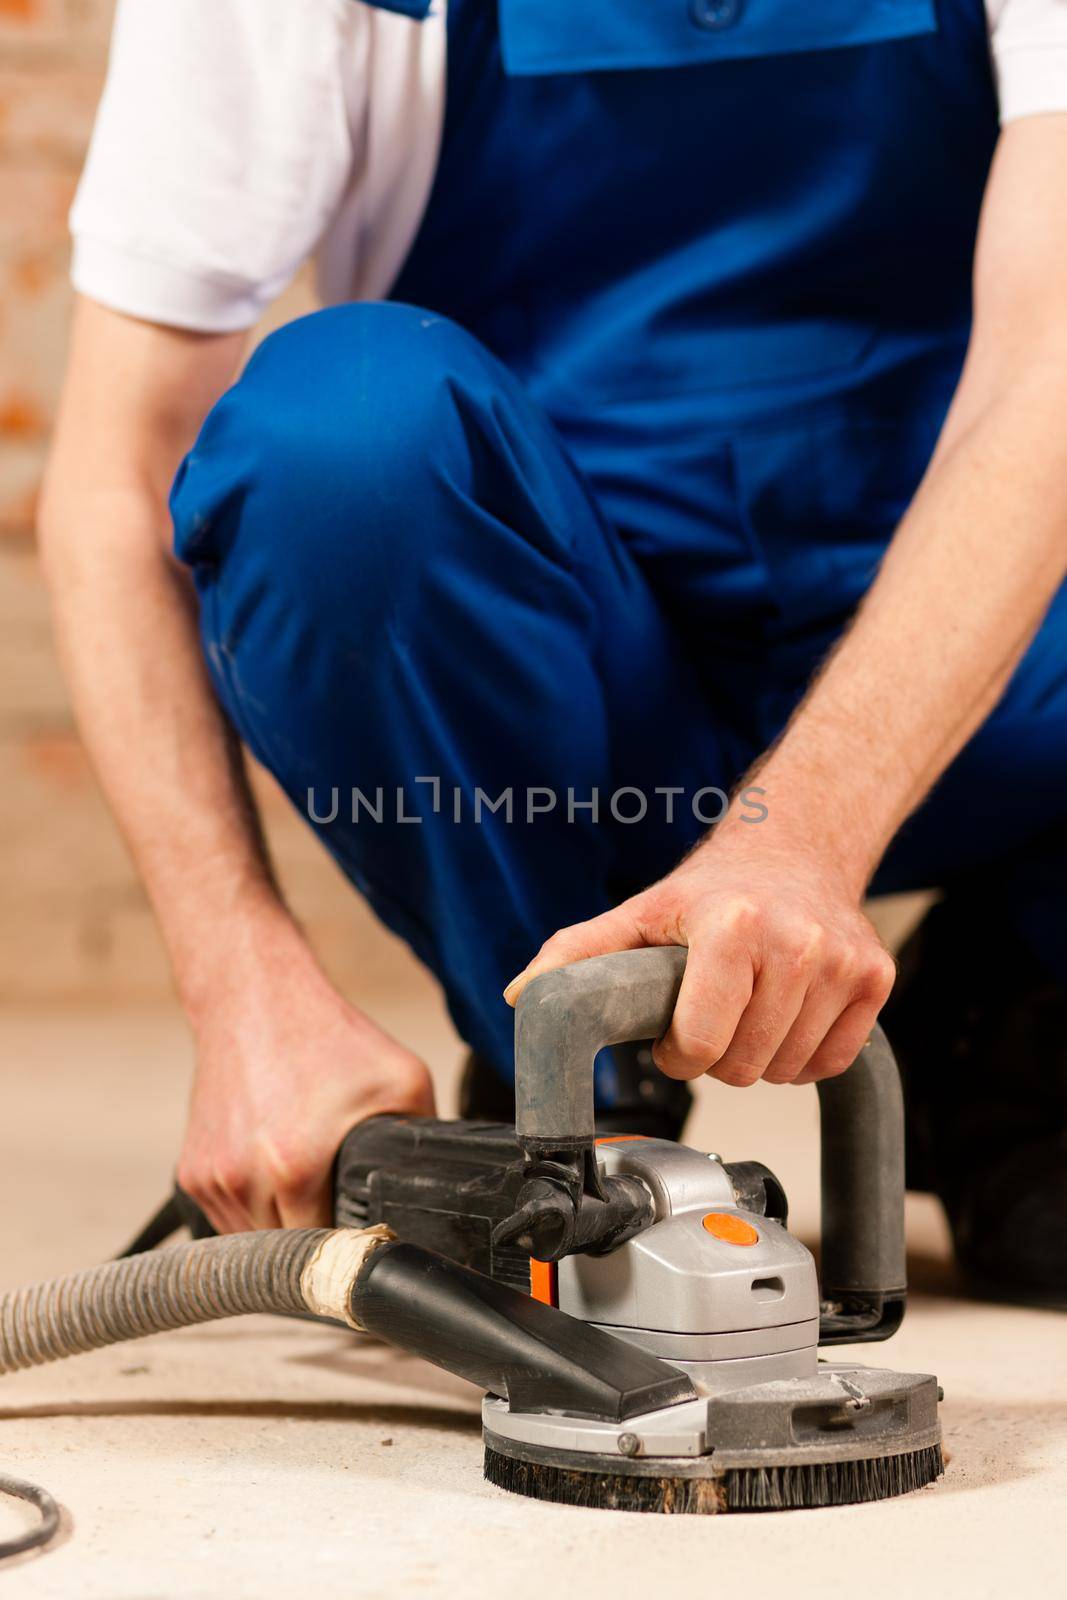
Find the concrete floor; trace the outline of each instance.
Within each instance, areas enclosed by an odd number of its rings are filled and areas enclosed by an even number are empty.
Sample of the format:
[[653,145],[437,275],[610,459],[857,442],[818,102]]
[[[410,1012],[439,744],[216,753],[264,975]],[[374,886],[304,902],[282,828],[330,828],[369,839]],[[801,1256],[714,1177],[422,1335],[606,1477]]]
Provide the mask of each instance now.
[[[1067,1595],[1061,1520],[1067,1485],[1067,1322],[1054,1314],[986,1307],[953,1296],[945,1233],[936,1206],[919,1199],[909,1215],[914,1296],[904,1329],[876,1360],[938,1373],[946,1389],[944,1420],[952,1461],[943,1484],[907,1498],[870,1507],[715,1519],[658,1518],[548,1506],[513,1498],[482,1483],[476,1393],[467,1385],[354,1336],[259,1318],[169,1335],[1,1380],[0,1467],[47,1483],[66,1508],[62,1542],[0,1571],[0,1595],[85,1600],[237,1600],[309,1593],[545,1600],[550,1595],[662,1596],[713,1588],[717,1594],[825,1596],[831,1589],[867,1597]],[[119,1246],[163,1193],[177,1143],[190,1058],[181,1022],[165,1017],[0,1017],[0,1288],[99,1260]],[[703,1084],[690,1142],[769,1163],[786,1183],[799,1232],[816,1226],[814,1094],[809,1090],[731,1091]],[[433,1001],[377,1010],[439,1069],[444,1111],[450,1110],[457,1047]],[[23,1524],[23,1513],[0,1501],[0,1536]]]

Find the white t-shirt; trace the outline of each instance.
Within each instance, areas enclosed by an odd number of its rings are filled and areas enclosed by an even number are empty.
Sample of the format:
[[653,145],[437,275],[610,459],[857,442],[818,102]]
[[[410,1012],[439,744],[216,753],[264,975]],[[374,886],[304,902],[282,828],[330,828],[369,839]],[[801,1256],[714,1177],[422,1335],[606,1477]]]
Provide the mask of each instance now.
[[[228,331],[250,326],[310,254],[317,254],[320,290],[327,303],[386,294],[411,245],[428,197],[438,153],[444,101],[446,54],[444,0],[424,22],[349,0],[118,0],[107,82],[72,215],[74,285],[86,295],[132,316],[200,331]],[[1067,111],[1067,0],[986,0],[1001,122],[1047,111]]]

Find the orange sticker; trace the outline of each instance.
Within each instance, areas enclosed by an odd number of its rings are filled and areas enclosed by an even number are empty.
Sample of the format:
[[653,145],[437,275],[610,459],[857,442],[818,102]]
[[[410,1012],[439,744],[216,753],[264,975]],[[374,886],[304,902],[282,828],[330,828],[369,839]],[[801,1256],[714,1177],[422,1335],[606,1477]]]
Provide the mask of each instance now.
[[557,1303],[556,1263],[547,1263],[531,1258],[530,1263],[530,1294],[533,1298],[554,1307]]
[[709,1213],[703,1217],[703,1227],[717,1239],[734,1245],[749,1246],[756,1244],[760,1237],[756,1228],[744,1219],[732,1213]]
[[633,1142],[642,1140],[649,1136],[635,1135],[617,1135],[613,1136],[602,1136],[595,1139],[596,1146],[626,1142]]

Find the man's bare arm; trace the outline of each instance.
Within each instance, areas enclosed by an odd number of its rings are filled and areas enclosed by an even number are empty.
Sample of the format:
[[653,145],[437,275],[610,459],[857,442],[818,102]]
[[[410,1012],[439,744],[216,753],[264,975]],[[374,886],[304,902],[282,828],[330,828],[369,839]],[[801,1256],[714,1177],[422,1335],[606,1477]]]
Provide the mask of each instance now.
[[1067,168],[1067,114],[1013,122],[1002,137],[988,187],[976,257],[974,327],[964,372],[928,472],[857,618],[759,776],[775,815],[792,827],[796,808],[832,788],[848,819],[838,834],[842,870],[862,889],[894,834],[996,704],[1067,572]]
[[[556,934],[507,992],[512,1001],[533,973],[603,951],[669,942],[688,943],[692,953],[671,1029],[657,1048],[657,1061],[671,1076],[694,1077],[706,1070],[733,1084],[805,1081],[838,1073],[854,1058],[892,984],[893,966],[860,908],[865,887],[893,835],[998,701],[1067,569],[1067,115],[1052,115],[1016,121],[1002,135],[987,191],[976,262],[974,327],[966,366],[932,463],[859,615],[758,774],[769,816],[756,828],[731,813],[674,873],[612,912]],[[828,795],[834,798],[835,828],[817,826]]]
[[[140,323],[82,301],[75,314],[67,376],[39,520],[41,551],[53,596],[57,630],[78,718],[104,786],[157,906],[185,1000],[194,1006],[217,965],[220,948],[252,903],[268,906],[274,896],[235,742],[217,712],[197,642],[194,599],[188,574],[171,559],[167,495],[175,471],[207,411],[235,375],[243,341],[240,335],[197,335]],[[210,907],[217,926],[205,927],[200,907]]]
[[230,1228],[314,1220],[324,1215],[326,1174],[340,1138],[360,1116],[382,1109],[428,1109],[432,1104],[424,1067],[334,992],[274,888],[237,743],[219,711],[201,656],[191,578],[170,555],[169,486],[207,411],[233,377],[242,351],[240,335],[196,335],[132,320],[83,300],[76,311],[66,383],[39,518],[41,549],[79,726],[152,900],[196,1036],[198,1068],[180,1176],[220,1226]]

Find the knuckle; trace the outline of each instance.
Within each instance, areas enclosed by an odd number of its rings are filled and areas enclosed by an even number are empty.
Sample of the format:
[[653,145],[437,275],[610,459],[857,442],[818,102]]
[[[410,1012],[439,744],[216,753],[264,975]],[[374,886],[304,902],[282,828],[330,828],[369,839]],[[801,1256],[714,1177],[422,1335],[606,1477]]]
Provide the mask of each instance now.
[[827,946],[827,932],[823,924],[813,919],[799,922],[793,929],[793,935],[797,949],[812,959],[816,959]]
[[220,1163],[217,1168],[216,1179],[217,1186],[222,1193],[235,1200],[242,1201],[247,1198],[250,1188],[248,1171],[244,1164],[237,1160],[229,1159]]
[[838,1051],[830,1052],[811,1063],[808,1070],[812,1081],[822,1081],[840,1076],[850,1067],[854,1058],[852,1054],[844,1054]]
[[407,1105],[422,1107],[427,1106],[432,1109],[433,1105],[433,1092],[432,1083],[426,1070],[420,1061],[413,1063],[399,1071],[394,1081],[395,1094]]
[[790,924],[781,934],[781,943],[785,959],[790,969],[798,974],[803,973],[819,963],[826,945],[826,934],[822,926],[816,922],[801,921]]
[[272,1186],[277,1194],[289,1198],[299,1195],[307,1189],[317,1175],[316,1163],[306,1155],[302,1154],[288,1157],[276,1155],[270,1164]]
[[811,1057],[813,1046],[798,1040],[783,1047],[772,1059],[765,1076],[772,1081],[791,1081],[804,1069]]
[[773,1084],[784,1084],[792,1082],[799,1074],[802,1069],[802,1063],[798,1062],[778,1063],[770,1066],[763,1076],[764,1081]]
[[698,1036],[684,1030],[674,1029],[655,1047],[654,1059],[669,1076],[691,1078],[703,1075],[719,1058],[723,1052],[723,1046],[713,1040]]
[[897,974],[896,963],[888,951],[879,948],[870,955],[864,977],[864,985],[866,992],[880,1004],[887,999],[895,983]]
[[177,1171],[177,1181],[180,1188],[193,1198],[199,1201],[207,1194],[209,1186],[200,1167],[195,1162],[182,1160],[179,1164]]
[[290,1166],[277,1178],[276,1187],[281,1195],[292,1198],[302,1195],[314,1182],[317,1175],[314,1168],[309,1163]]
[[751,933],[763,922],[763,912],[761,906],[753,897],[741,895],[733,897],[727,905],[721,917],[721,925],[728,933]]
[[699,1065],[694,1067],[689,1064],[675,1052],[661,1043],[653,1047],[653,1060],[656,1066],[666,1077],[676,1080],[688,1081],[702,1075],[704,1068]]
[[714,1071],[721,1079],[742,1086],[754,1083],[763,1076],[766,1064],[729,1052],[716,1064]]
[[543,942],[537,953],[536,960],[548,959],[550,960],[564,952],[567,948],[572,938],[572,930],[568,928],[556,932]]
[[720,1062],[711,1069],[708,1074],[727,1086],[745,1088],[753,1086],[763,1075],[761,1067],[748,1064]]
[[843,986],[849,984],[854,980],[858,965],[857,952],[851,944],[841,941],[828,946],[824,952],[821,964],[825,978],[835,985]]
[[652,886],[619,907],[620,913],[625,913],[638,931],[649,932],[674,918],[679,906],[680,897],[677,888],[665,881]]

